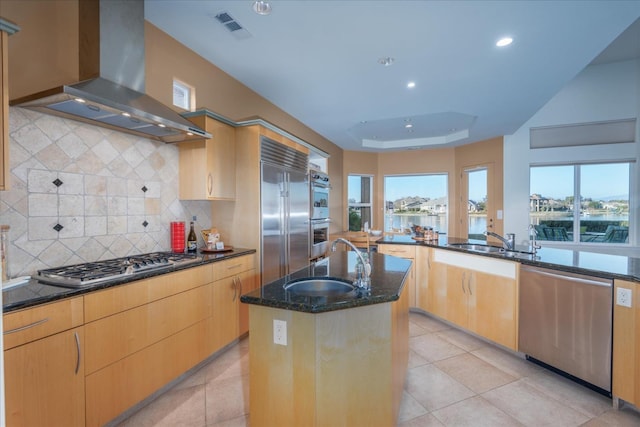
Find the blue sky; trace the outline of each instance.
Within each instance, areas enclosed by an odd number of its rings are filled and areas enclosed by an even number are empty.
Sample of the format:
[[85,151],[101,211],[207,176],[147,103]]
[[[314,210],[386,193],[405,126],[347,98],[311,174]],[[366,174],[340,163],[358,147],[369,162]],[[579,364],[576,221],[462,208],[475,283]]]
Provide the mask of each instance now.
[[[583,196],[598,200],[613,196],[622,196],[628,199],[629,189],[629,165],[625,163],[600,165],[584,165],[580,166],[581,180],[581,192]],[[421,197],[436,198],[446,196],[447,192],[447,175],[443,174],[429,175],[392,176],[385,177],[386,186],[385,191],[386,200],[396,200],[403,197],[417,196]],[[530,173],[531,193],[540,193],[543,197],[561,199],[573,194],[574,167],[569,165],[555,166],[533,167]],[[472,171],[469,191],[471,200],[482,200],[486,195],[486,170]],[[359,199],[358,177],[349,176],[349,199]]]

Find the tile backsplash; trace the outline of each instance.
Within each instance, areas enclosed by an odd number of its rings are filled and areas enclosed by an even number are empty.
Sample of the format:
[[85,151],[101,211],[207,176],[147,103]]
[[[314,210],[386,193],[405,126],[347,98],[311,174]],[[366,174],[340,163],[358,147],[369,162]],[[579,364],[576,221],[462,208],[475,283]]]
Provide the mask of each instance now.
[[209,228],[211,224],[211,207],[208,201],[182,201],[178,199],[178,150],[176,146],[12,106],[9,110],[10,158],[10,189],[0,193],[0,224],[9,225],[8,266],[9,277],[31,275],[40,269],[156,251],[170,251],[169,222],[179,220],[186,221],[186,230],[193,215],[197,217],[197,228]]

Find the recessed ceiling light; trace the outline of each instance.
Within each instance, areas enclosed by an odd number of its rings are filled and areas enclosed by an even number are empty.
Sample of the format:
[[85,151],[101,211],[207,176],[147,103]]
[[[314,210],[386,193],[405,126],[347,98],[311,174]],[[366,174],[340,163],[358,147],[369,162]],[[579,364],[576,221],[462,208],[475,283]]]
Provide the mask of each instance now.
[[126,112],[123,112],[122,115],[126,117],[130,117],[130,114]]
[[407,88],[415,88],[416,84],[415,82],[411,81],[407,83]]
[[389,66],[393,64],[395,58],[389,57],[378,58],[378,63],[384,66]]
[[405,128],[409,129],[413,127],[414,126],[410,123],[409,123],[405,125]]
[[253,6],[252,5],[254,11],[258,14],[263,15],[269,15],[271,12],[271,6],[268,1],[260,0],[256,0],[258,1],[254,1]]
[[500,39],[496,42],[496,46],[500,47],[504,47],[510,45],[513,41],[514,40],[510,37],[505,37]]

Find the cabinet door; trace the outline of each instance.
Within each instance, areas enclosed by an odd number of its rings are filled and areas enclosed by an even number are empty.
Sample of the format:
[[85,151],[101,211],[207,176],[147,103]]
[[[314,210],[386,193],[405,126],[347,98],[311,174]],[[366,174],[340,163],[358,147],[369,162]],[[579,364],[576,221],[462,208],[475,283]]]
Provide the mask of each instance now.
[[235,199],[236,190],[235,131],[233,127],[220,122],[207,116],[197,116],[189,119],[212,134],[211,139],[179,143],[179,198],[185,200],[230,200]]
[[9,125],[8,114],[8,66],[7,62],[8,50],[8,35],[5,31],[0,31],[0,190],[8,190],[9,163],[8,158],[9,150],[8,129]]
[[[257,289],[259,281],[258,280],[255,269],[245,271],[237,276],[237,284],[240,286],[239,295],[245,294],[254,290]],[[239,329],[238,334],[241,336],[249,331],[249,305],[241,303],[238,298],[239,310]]]
[[386,244],[378,246],[378,252],[383,254],[395,256],[402,258],[411,259],[413,262],[405,283],[405,287],[408,292],[409,307],[417,307],[416,274],[415,258],[416,254],[414,245],[390,245]]
[[85,381],[82,351],[83,347],[83,328],[79,327],[4,351],[6,420],[8,426],[83,426],[85,422],[85,394],[84,387]]
[[447,271],[446,276],[447,280],[446,285],[446,319],[464,328],[468,328],[468,308],[469,286],[471,279],[471,273],[465,269],[447,264],[446,269]]
[[[427,286],[422,299],[423,308],[429,312],[444,319],[447,319],[447,306],[448,270],[447,265],[434,260],[434,256],[430,257]],[[437,251],[434,250],[431,255],[434,255]]]
[[486,338],[516,351],[516,336],[517,324],[516,320],[517,300],[517,288],[515,279],[475,271],[471,271],[468,285],[469,295],[469,316],[468,329]]
[[239,300],[240,296],[237,276],[232,276],[213,282],[213,313],[212,317],[213,327],[214,352],[228,344],[238,337],[239,324],[238,320],[239,316]]

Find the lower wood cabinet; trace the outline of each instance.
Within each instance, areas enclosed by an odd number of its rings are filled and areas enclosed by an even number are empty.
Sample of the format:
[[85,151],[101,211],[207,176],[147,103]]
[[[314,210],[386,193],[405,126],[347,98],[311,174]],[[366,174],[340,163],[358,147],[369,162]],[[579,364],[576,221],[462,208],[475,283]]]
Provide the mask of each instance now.
[[470,255],[452,251],[432,249],[432,256],[429,262],[429,276],[426,294],[425,310],[497,343],[514,350],[517,350],[517,287],[518,263],[512,261],[500,260],[477,255]]
[[401,258],[410,259],[413,261],[409,275],[404,283],[408,293],[409,307],[416,307],[417,294],[416,283],[416,264],[415,260],[416,256],[416,245],[410,245],[380,244],[382,245],[378,245],[378,252],[384,254],[396,256]]
[[[613,351],[612,377],[613,398],[620,399],[640,407],[640,284],[616,279],[614,283],[614,308],[613,331]],[[618,288],[631,291],[630,307],[623,306],[615,303]]]
[[219,262],[214,264],[213,300],[214,310],[212,319],[213,325],[214,346],[218,350],[249,331],[248,306],[240,302],[240,296],[255,289],[259,284],[255,267],[255,255],[250,255]]
[[7,426],[83,426],[85,422],[84,332],[82,326],[82,296],[15,312],[3,316],[4,329],[5,401]]

